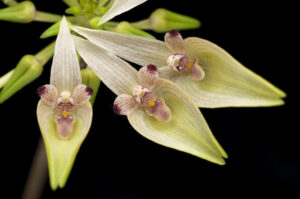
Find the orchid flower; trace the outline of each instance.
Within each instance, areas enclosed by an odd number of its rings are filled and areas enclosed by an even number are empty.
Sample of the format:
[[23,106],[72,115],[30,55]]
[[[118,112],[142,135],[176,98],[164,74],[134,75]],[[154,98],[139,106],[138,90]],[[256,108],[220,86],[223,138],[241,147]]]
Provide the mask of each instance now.
[[50,181],[51,187],[54,191],[58,187],[62,188],[65,184],[78,151],[89,130],[92,119],[92,109],[89,100],[92,95],[93,90],[85,85],[81,84],[81,76],[79,63],[73,41],[65,18],[63,18],[58,36],[56,42],[54,55],[51,70],[50,84],[42,86],[38,89],[38,93],[41,98],[37,107],[37,112],[38,122],[41,130],[47,153]]
[[226,164],[223,158],[227,158],[227,154],[216,140],[198,108],[193,102],[182,90],[169,80],[159,78],[158,69],[153,65],[148,65],[141,68],[138,72],[130,65],[126,62],[112,54],[84,39],[74,36],[75,45],[79,54],[106,86],[114,92],[118,96],[114,103],[114,110],[116,114],[122,115],[126,115],[130,123],[136,131],[145,137],[159,144],[175,149],[189,153],[220,165]]
[[83,36],[93,43],[106,50],[120,57],[137,64],[143,66],[150,63],[156,65],[159,69],[161,77],[169,79],[174,82],[185,91],[190,98],[200,107],[214,108],[223,107],[239,107],[272,106],[281,105],[285,102],[280,98],[284,98],[286,94],[258,75],[246,68],[220,47],[213,43],[203,39],[195,37],[191,37],[184,39],[178,31],[174,30],[166,34],[164,42],[154,39],[130,35],[123,35],[101,30],[93,30],[76,26],[71,28],[79,34]]

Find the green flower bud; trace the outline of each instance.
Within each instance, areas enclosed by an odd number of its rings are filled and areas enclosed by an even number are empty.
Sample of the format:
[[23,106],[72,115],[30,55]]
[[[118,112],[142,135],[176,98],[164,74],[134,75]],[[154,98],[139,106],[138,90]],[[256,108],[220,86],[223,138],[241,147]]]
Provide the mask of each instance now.
[[[93,104],[97,94],[100,84],[101,81],[100,80],[94,72],[88,68],[83,68],[85,69],[81,69],[82,80],[82,84],[83,84],[93,89],[93,94],[91,98],[90,97],[90,102]],[[82,61],[81,64],[82,66]]]
[[58,35],[59,30],[61,22],[62,21],[59,21],[57,22],[52,25],[46,30],[44,31],[40,37],[42,39],[43,39],[54,36]]
[[104,7],[100,6],[102,7],[98,7],[96,10],[99,15],[102,16],[110,9],[108,7]]
[[111,31],[123,34],[135,35],[144,37],[155,38],[155,37],[148,33],[134,26],[128,22],[126,21],[122,21],[124,22],[121,22],[113,29]]
[[0,9],[0,20],[2,20],[19,23],[28,23],[32,21],[35,17],[36,11],[34,4],[30,1],[24,1],[22,2],[17,4],[3,9]]
[[22,58],[19,62],[12,75],[5,85],[3,89],[0,94],[0,104],[7,100],[9,98],[18,91],[31,82],[40,76],[43,70],[42,66],[33,55],[26,55],[22,57]]
[[14,70],[12,70],[10,71],[4,75],[0,77],[0,89],[4,87],[7,82],[10,78],[13,73]]
[[80,6],[81,5],[76,5],[74,6],[69,8],[64,11],[68,14],[71,14],[75,16],[82,14],[82,10]]
[[144,29],[150,29],[156,32],[161,33],[170,31],[174,29],[182,30],[199,28],[201,24],[200,21],[194,18],[180,14],[161,8],[159,8],[154,11],[151,15],[149,19],[148,19],[133,23],[133,25],[139,28]]
[[100,30],[103,29],[104,25],[103,24],[99,25],[98,24],[101,18],[102,17],[96,17],[92,18],[89,22],[89,23],[91,27],[91,28]]
[[78,1],[76,0],[63,0],[64,3],[70,7],[78,5]]

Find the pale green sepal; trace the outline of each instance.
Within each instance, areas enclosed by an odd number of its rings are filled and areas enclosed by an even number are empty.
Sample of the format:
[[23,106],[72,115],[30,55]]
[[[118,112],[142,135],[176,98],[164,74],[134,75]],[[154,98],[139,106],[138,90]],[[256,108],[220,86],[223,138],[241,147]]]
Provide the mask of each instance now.
[[150,116],[142,109],[138,109],[129,115],[128,114],[128,119],[131,124],[140,134],[153,141],[159,144],[181,151],[191,154],[217,164],[222,165],[226,164],[224,158],[228,157],[224,150],[216,140],[202,115],[198,108],[191,99],[186,96],[186,94],[173,83],[164,79],[158,79],[155,83],[154,93],[164,99],[167,106],[171,109],[172,115],[171,121],[167,122],[161,122]]
[[4,87],[7,82],[10,78],[13,73],[14,70],[12,70],[8,72],[7,73],[0,77],[0,89]]
[[52,190],[56,190],[58,187],[63,188],[65,185],[71,170],[78,151],[88,132],[92,121],[92,108],[90,103],[88,102],[85,104],[78,107],[75,116],[75,122],[73,126],[73,130],[71,136],[67,139],[61,139],[58,135],[56,124],[54,120],[55,115],[55,111],[40,100],[37,109],[37,113],[38,121],[45,145],[48,161],[48,165],[50,181],[50,185]]
[[10,78],[7,82],[2,90],[1,89],[0,96],[0,104],[7,100],[9,98],[18,91],[31,82],[40,76],[43,70],[43,67],[33,55],[26,55],[22,57],[22,58],[19,62]]
[[[180,14],[167,10],[168,9],[159,8],[154,11],[151,15],[149,19],[149,25],[153,31],[161,33],[170,31],[173,29],[183,30],[199,28],[201,24],[200,21],[194,18]],[[139,23],[135,24],[138,25],[138,24]]]
[[128,22],[126,21],[122,21],[124,22],[120,22],[115,28],[109,30],[111,31],[123,34],[134,35],[144,37],[152,38],[154,39],[155,37],[148,33],[132,25]]
[[15,0],[2,0],[3,3],[9,6],[12,6],[17,4],[18,2]]
[[90,99],[91,104],[93,104],[95,99],[97,95],[97,94],[100,84],[101,81],[97,76],[91,69],[87,68],[83,69],[81,69],[82,83],[83,84],[93,89],[93,94],[91,98]]
[[2,20],[19,23],[28,23],[35,19],[35,14],[36,10],[34,4],[30,1],[24,1],[22,2],[17,4],[6,8],[0,9],[0,20]]
[[184,39],[184,44],[185,52],[192,58],[198,58],[198,64],[202,67],[205,72],[205,78],[200,81],[194,81],[187,75],[178,76],[175,82],[189,95],[199,107],[217,108],[220,107],[246,107],[282,105],[284,103],[282,99],[286,94],[258,75],[246,68],[220,47],[206,40],[194,37]]

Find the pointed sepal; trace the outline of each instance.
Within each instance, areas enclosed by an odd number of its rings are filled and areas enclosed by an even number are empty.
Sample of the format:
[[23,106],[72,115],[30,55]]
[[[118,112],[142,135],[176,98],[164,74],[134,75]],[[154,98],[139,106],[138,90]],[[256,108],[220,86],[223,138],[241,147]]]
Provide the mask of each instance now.
[[[164,79],[157,79],[155,82],[154,93],[162,98],[162,102],[170,109],[168,110],[163,107],[153,111],[158,111],[160,116],[164,119],[166,118],[166,121],[162,121],[150,115],[142,109],[137,109],[128,116],[129,121],[135,130],[147,138],[159,144],[191,154],[220,165],[226,164],[223,158],[227,158],[227,154],[214,137],[206,122],[198,108],[188,96],[172,82]],[[169,113],[171,113],[171,118],[167,117]]]
[[69,125],[58,126],[57,121],[57,117],[56,113],[54,109],[45,104],[40,100],[37,109],[37,113],[38,121],[45,145],[47,154],[49,171],[50,183],[52,190],[56,190],[58,187],[63,188],[65,185],[75,160],[76,156],[81,145],[85,138],[88,133],[92,120],[92,108],[89,102],[85,103],[84,105],[78,106],[75,114],[72,119],[74,119],[71,130],[67,136],[63,137],[58,131]]

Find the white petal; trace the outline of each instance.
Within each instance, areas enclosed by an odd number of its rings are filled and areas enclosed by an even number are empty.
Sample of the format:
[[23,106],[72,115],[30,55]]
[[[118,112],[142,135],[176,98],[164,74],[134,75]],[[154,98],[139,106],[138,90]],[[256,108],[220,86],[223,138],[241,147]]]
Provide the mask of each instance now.
[[78,51],[80,55],[89,66],[108,88],[110,88],[116,95],[125,94],[132,94],[132,91],[135,86],[138,85],[137,76],[137,71],[130,65],[126,62],[110,53],[93,44],[89,41],[82,39],[78,37],[74,36],[74,40]]
[[121,14],[147,1],[148,0],[115,0],[112,6],[102,17],[98,24],[99,25],[104,23],[108,21],[116,16]]
[[166,46],[164,42],[154,39],[137,36],[132,35],[128,35],[99,30],[94,30],[80,27],[76,26],[72,26],[72,29],[76,32],[85,37],[93,43],[108,51],[109,51],[120,57],[137,64],[143,66],[150,64],[160,67],[166,65],[166,62],[169,56],[173,54]]
[[81,77],[79,63],[76,52],[74,43],[69,30],[69,27],[65,18],[65,16],[61,23],[60,30],[56,40],[55,49],[51,70],[50,84],[54,85],[58,90],[60,92],[64,90],[72,91],[81,81]]

